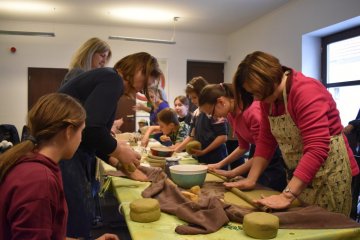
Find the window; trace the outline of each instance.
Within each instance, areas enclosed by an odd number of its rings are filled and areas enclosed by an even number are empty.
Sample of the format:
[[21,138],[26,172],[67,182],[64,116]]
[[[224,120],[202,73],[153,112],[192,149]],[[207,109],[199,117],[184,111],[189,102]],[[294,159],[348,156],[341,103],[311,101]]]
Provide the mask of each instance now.
[[356,27],[354,28],[337,33],[322,38],[322,81],[332,95],[335,100],[340,113],[341,120],[343,125],[346,126],[350,120],[355,119],[360,107],[360,96],[359,98],[360,90],[360,27]]

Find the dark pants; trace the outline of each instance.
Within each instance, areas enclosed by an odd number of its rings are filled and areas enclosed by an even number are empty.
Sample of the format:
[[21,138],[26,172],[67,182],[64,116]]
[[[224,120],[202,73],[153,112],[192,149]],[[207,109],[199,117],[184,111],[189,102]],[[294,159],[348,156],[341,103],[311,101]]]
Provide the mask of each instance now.
[[[275,152],[271,161],[258,180],[258,183],[262,185],[273,189],[282,192],[285,188],[287,184],[287,182],[285,166],[281,153],[281,152],[278,147]],[[249,154],[249,158],[253,157],[253,155],[255,151],[255,145],[251,145],[250,153]]]
[[61,167],[65,195],[69,211],[67,225],[67,237],[90,239],[91,223],[93,219],[95,206],[93,195],[93,185],[95,182],[95,167],[96,161],[95,154],[88,153],[79,148],[71,160],[62,160],[60,163],[60,169]]

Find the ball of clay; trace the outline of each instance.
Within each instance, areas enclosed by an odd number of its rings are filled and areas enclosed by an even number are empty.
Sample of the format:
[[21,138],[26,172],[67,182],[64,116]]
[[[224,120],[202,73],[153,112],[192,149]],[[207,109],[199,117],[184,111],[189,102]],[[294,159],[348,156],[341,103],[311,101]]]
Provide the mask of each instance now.
[[137,199],[130,203],[130,217],[132,221],[144,223],[152,222],[156,221],[160,218],[161,214],[160,207],[158,200],[150,198],[143,198],[141,199]]
[[260,212],[255,212],[245,215],[243,222],[243,229],[246,234],[251,237],[259,239],[270,239],[276,237],[279,227],[279,218],[276,216],[268,213]]
[[194,141],[190,141],[186,146],[186,152],[189,154],[193,154],[193,149],[200,150],[201,150],[201,146],[202,147],[200,142],[195,140]]

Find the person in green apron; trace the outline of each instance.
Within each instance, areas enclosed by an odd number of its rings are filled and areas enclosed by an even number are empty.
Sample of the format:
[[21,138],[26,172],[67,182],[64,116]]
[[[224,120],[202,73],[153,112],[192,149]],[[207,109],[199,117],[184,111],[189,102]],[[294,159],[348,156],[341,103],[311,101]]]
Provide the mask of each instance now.
[[244,60],[240,63],[234,77],[233,82],[235,89],[235,99],[242,103],[244,110],[255,100],[261,100],[262,117],[259,138],[253,160],[253,164],[248,176],[238,187],[242,189],[253,189],[258,178],[267,166],[276,147],[280,147],[288,172],[288,184],[281,194],[271,196],[256,200],[256,202],[274,209],[285,209],[297,198],[308,204],[316,205],[333,212],[343,213],[348,216],[351,208],[351,185],[352,177],[358,174],[359,170],[346,138],[343,134],[343,128],[335,102],[331,95],[320,81],[306,76],[295,70],[281,65],[277,58],[264,52],[257,51],[246,56]]

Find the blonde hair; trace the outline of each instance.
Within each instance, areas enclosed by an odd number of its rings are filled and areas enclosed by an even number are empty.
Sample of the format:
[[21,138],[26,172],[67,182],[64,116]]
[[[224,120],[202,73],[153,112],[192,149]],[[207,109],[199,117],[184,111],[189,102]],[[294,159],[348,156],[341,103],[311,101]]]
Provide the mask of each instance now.
[[[255,51],[244,58],[244,59],[239,65],[233,79],[233,85],[235,89],[235,99],[238,105],[242,102],[244,110],[250,106],[253,100],[253,96],[254,94],[261,97],[260,101],[273,94],[275,90],[275,86],[281,82],[282,76],[284,72],[279,60],[275,57],[267,53],[259,51]],[[252,90],[251,93],[244,89],[244,84],[246,84],[248,88]]]
[[149,99],[148,88],[148,83],[149,77],[159,78],[162,73],[159,66],[157,59],[148,53],[144,52],[138,52],[140,53],[135,53],[127,56],[119,60],[114,66],[117,71],[122,74],[123,80],[128,82],[130,87],[125,94],[130,94],[128,93],[134,90],[133,83],[134,85],[134,76],[137,72],[137,71],[141,70],[141,72],[144,76],[146,80],[143,90],[143,94]]
[[86,112],[79,102],[70,96],[62,93],[53,93],[43,96],[37,101],[28,113],[27,126],[30,132],[31,137],[16,145],[0,155],[0,184],[8,171],[15,165],[19,158],[31,152],[39,145],[49,140],[62,130],[71,125],[78,128],[85,122],[86,116]]
[[104,41],[100,39],[95,37],[96,38],[91,38],[81,45],[79,49],[77,50],[73,56],[69,66],[69,70],[73,69],[74,68],[79,68],[85,71],[88,71],[92,69],[92,59],[94,54],[97,53],[103,54],[102,53],[108,52],[107,60],[106,63],[110,60],[112,53],[109,45]]

